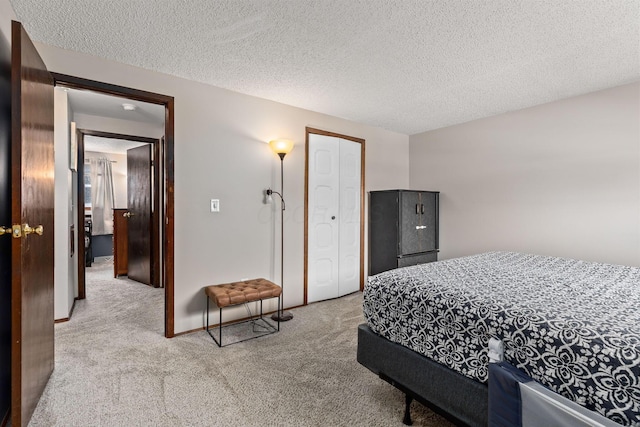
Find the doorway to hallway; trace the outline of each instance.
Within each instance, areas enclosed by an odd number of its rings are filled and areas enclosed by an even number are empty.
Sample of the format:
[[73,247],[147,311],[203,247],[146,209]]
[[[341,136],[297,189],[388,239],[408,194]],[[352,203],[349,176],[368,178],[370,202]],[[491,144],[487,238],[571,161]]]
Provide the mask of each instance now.
[[[157,251],[158,265],[151,266],[153,270],[158,272],[158,283],[160,287],[164,287],[164,336],[169,337],[174,337],[174,180],[174,101],[173,97],[105,83],[62,74],[52,73],[56,85],[84,91],[91,91],[122,98],[124,103],[128,100],[140,101],[163,106],[165,111],[164,136],[155,146],[154,152],[159,164],[154,175],[159,191],[156,200],[158,207],[157,223],[158,237],[153,243],[152,250]],[[77,239],[78,263],[78,288],[83,287],[85,282],[84,267],[85,239]],[[77,224],[84,224],[84,209],[77,209]],[[84,185],[82,180],[78,179],[77,192],[84,194]],[[78,145],[78,166],[84,163],[83,155]]]

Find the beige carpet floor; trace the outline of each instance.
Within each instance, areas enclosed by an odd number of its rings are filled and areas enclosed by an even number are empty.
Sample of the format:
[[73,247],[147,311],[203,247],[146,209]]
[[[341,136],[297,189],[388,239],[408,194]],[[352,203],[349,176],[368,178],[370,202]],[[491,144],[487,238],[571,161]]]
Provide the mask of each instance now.
[[[87,300],[77,302],[71,321],[55,325],[55,369],[32,418],[31,426],[403,426],[404,395],[356,362],[357,327],[362,321],[362,295],[358,293],[334,300],[313,304],[292,310],[295,319],[282,324],[281,332],[219,349],[204,330],[167,340],[163,335],[163,290],[151,288],[124,278],[113,279],[111,260],[104,260],[87,269]],[[449,426],[449,423],[414,401],[412,413],[415,426]]]

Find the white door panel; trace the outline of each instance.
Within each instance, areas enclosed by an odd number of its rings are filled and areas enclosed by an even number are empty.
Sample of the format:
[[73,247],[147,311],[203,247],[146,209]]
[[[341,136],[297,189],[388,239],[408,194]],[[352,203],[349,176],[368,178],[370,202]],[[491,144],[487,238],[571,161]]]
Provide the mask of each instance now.
[[309,146],[308,217],[308,302],[318,301],[338,297],[338,268],[339,262],[336,251],[339,241],[338,213],[339,199],[339,143],[337,138],[328,137],[311,134],[309,138]]
[[311,302],[338,297],[359,290],[360,282],[360,217],[361,195],[361,144],[351,141],[329,136],[309,134],[308,221],[308,256],[307,301]]
[[315,263],[315,268],[317,272],[316,279],[316,286],[320,288],[325,288],[331,286],[335,279],[332,275],[333,269],[333,261],[329,258],[318,258]]
[[327,144],[327,147],[320,147],[316,146],[316,150],[313,155],[313,161],[315,168],[315,172],[317,175],[324,176],[331,175],[336,173],[336,160],[334,157],[335,148],[331,145]]
[[359,277],[360,251],[360,228],[361,164],[360,160],[361,144],[352,141],[340,139],[340,233],[339,256],[340,260],[339,277],[339,296],[358,291],[360,286]]

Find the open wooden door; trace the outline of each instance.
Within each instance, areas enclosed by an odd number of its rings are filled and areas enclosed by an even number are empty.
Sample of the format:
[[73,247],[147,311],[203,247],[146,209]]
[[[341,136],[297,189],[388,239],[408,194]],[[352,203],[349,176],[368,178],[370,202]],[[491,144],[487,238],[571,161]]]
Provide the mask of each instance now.
[[11,217],[11,146],[10,136],[11,122],[11,56],[9,42],[0,33],[0,225],[5,226],[2,230],[3,234],[0,238],[0,425],[5,425],[8,420],[11,398],[11,245],[11,233],[5,234],[4,231],[10,231]]
[[12,277],[11,356],[11,426],[27,426],[54,367],[54,263],[53,259],[54,243],[53,235],[54,223],[54,108],[53,79],[21,24],[13,21],[12,29],[11,89],[12,93],[11,120],[11,190],[12,221],[11,240]]
[[127,150],[127,190],[129,223],[128,224],[128,278],[149,285],[153,285],[152,268],[151,270],[152,260],[152,178],[151,168],[152,162],[152,144],[147,144]]

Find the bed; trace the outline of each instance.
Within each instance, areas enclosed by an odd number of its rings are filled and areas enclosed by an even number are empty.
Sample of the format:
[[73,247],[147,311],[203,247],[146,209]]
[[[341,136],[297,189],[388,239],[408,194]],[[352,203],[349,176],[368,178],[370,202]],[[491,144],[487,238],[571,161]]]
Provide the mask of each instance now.
[[640,426],[640,268],[509,252],[491,252],[482,254],[392,270],[370,277],[365,288],[363,307],[366,323],[358,329],[358,361],[384,379],[405,392],[409,399],[413,397],[442,411],[459,424],[486,425],[489,419],[488,386],[489,366],[488,343],[491,338],[498,339],[504,344],[504,360],[545,387],[593,412],[622,425]]

